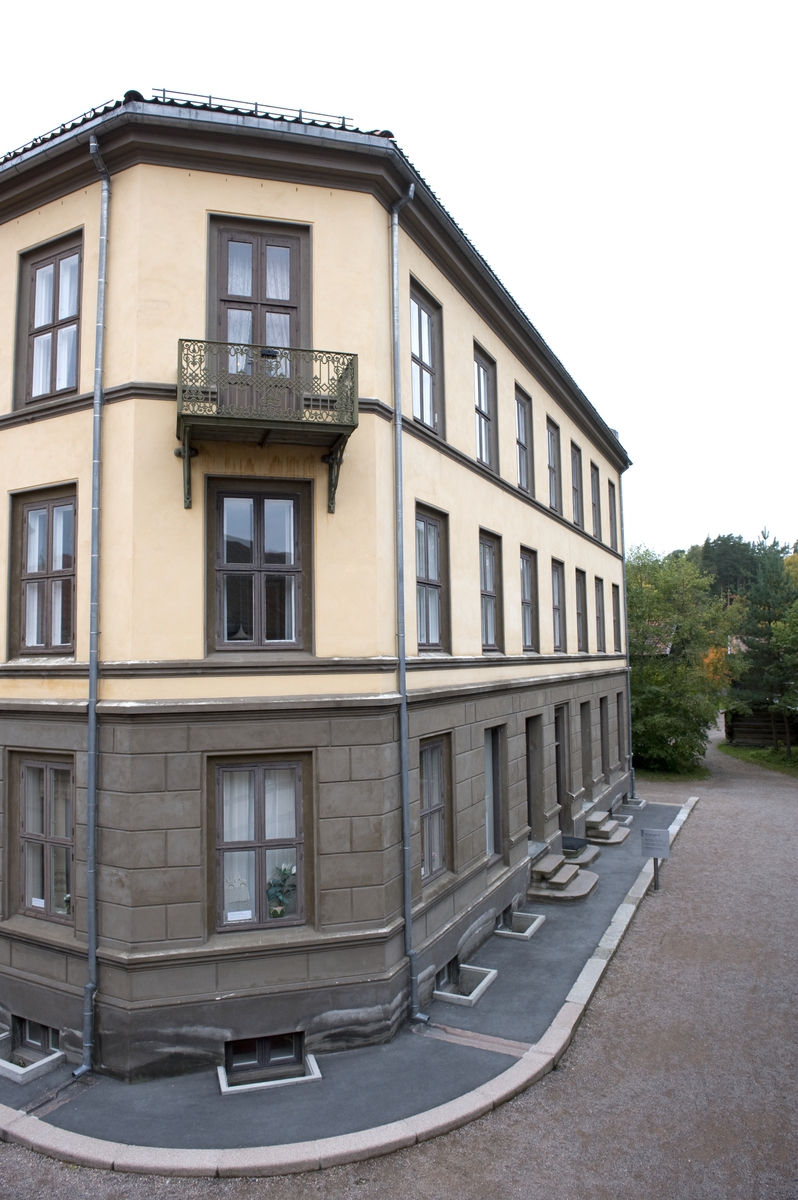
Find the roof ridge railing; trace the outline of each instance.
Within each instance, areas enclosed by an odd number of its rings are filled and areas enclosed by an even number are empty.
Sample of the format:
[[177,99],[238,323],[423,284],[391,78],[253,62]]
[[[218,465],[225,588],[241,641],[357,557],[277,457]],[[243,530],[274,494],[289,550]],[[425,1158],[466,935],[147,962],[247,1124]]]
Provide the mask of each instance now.
[[281,120],[286,119],[300,122],[336,124],[341,129],[354,128],[354,120],[346,116],[315,112],[311,110],[269,105],[256,101],[241,101],[207,94],[189,93],[157,87],[153,89],[153,99],[164,104],[171,100],[177,103],[182,103],[189,107],[195,105],[208,108],[228,109],[238,112],[249,112],[258,117]]

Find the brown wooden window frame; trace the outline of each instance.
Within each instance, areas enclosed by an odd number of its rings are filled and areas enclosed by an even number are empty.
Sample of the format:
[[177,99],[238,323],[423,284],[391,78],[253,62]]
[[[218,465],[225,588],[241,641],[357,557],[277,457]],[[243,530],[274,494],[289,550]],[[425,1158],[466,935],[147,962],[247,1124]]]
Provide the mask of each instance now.
[[[208,340],[225,342],[238,340],[228,338],[228,322],[224,319],[229,308],[252,311],[252,345],[267,345],[265,329],[265,313],[288,314],[290,325],[290,345],[295,348],[312,349],[311,234],[309,226],[213,214],[210,219],[210,260],[208,278]],[[252,296],[229,291],[229,242],[249,241],[258,247],[252,254]],[[267,273],[267,248],[271,246],[291,249],[289,298],[269,298],[266,287]]]
[[[441,437],[445,437],[444,414],[442,308],[416,281],[411,279],[410,290],[411,399],[414,421]],[[430,420],[426,419],[423,400],[423,381],[425,377],[429,379],[430,395]],[[429,321],[429,360],[424,356],[423,316]]]
[[[420,807],[421,873],[422,887],[449,870],[449,810],[450,778],[448,737],[437,737],[421,741],[419,747],[419,795]],[[429,861],[433,853],[434,840],[430,836],[430,828],[433,822],[438,822],[439,862]],[[428,769],[427,758],[437,757],[437,777]]]
[[496,362],[475,342],[474,347],[474,401],[475,423],[475,455],[478,462],[496,475],[499,471],[496,377]]
[[589,653],[588,623],[587,576],[584,570],[576,569],[575,574],[576,627],[577,635],[577,650],[581,653]]
[[[250,1038],[240,1038],[224,1043],[225,1073],[229,1084],[235,1085],[236,1081],[245,1084],[271,1079],[284,1079],[300,1077],[305,1074],[305,1034],[301,1031]],[[236,1063],[236,1056],[248,1052],[249,1062]],[[290,1045],[290,1052],[279,1053],[288,1049],[286,1044]],[[252,1049],[243,1050],[245,1046]]]
[[515,394],[516,412],[516,461],[518,484],[519,489],[534,497],[535,493],[532,413],[532,400],[520,387],[516,386]]
[[604,582],[602,578],[594,577],[595,602],[596,622],[596,649],[598,653],[606,653],[606,624],[604,598]]
[[[480,613],[481,642],[483,653],[503,653],[502,570],[501,537],[480,529],[479,539]],[[493,641],[489,640],[485,637],[490,631],[486,622],[486,616],[493,608]],[[485,568],[490,563],[490,576]]]
[[571,464],[573,520],[574,524],[580,528],[584,528],[584,509],[582,463],[582,451],[575,443],[571,442]]
[[[78,516],[76,486],[72,484],[13,494],[11,498],[11,543],[10,547],[8,649],[9,657],[73,657],[75,652],[76,624],[76,584]],[[53,513],[55,508],[72,508],[72,565],[58,570],[53,569]],[[29,528],[27,514],[44,508],[47,513],[47,545],[45,571],[28,572],[27,565]],[[44,590],[44,614],[45,642],[39,645],[26,646],[27,588],[28,583],[42,583]],[[53,644],[52,626],[53,585],[59,581],[68,586],[71,605],[71,636],[69,642]]]
[[[216,930],[222,932],[291,926],[306,924],[305,839],[305,774],[309,765],[301,759],[292,756],[287,758],[235,760],[217,763],[214,770],[215,816]],[[224,839],[224,774],[254,772],[253,838]],[[275,771],[292,771],[294,775],[294,837],[266,838],[265,774]],[[231,920],[225,913],[224,854],[237,852],[254,852],[254,908],[240,910],[251,916]],[[272,915],[280,905],[278,895],[269,897],[269,886],[277,877],[268,878],[267,859],[269,851],[287,851],[295,855],[295,878],[293,888],[296,898],[296,911],[289,915]],[[284,871],[287,864],[283,864],[277,869]]]
[[560,428],[551,418],[547,418],[547,461],[548,483],[548,498],[549,506],[552,510],[562,514],[562,488],[560,442]]
[[539,591],[537,551],[522,546],[520,553],[521,591],[521,615],[522,645],[524,652],[538,653],[540,649],[539,622]]
[[613,628],[614,651],[618,653],[622,652],[621,610],[620,589],[619,585],[613,583],[612,588],[612,606]]
[[591,498],[592,516],[593,536],[597,541],[602,541],[602,528],[600,494],[600,471],[598,466],[592,461],[590,466],[591,474]]
[[[208,479],[208,638],[208,652],[292,653],[312,650],[312,485],[304,481],[213,477]],[[263,548],[263,500],[292,500],[293,508],[295,562],[291,564],[266,563]],[[254,576],[253,639],[226,639],[224,625],[224,582],[226,575]],[[224,502],[227,498],[253,500],[253,563],[224,563]],[[267,640],[265,622],[267,576],[294,577],[295,600],[294,607],[295,635],[293,639]]]
[[[15,407],[20,408],[50,402],[75,395],[79,392],[80,376],[83,267],[83,230],[79,229],[25,252],[19,259],[19,297],[18,301],[15,385]],[[75,382],[61,388],[57,388],[58,330],[76,326],[75,345]],[[61,319],[58,315],[61,281],[59,263],[76,255],[78,256],[77,273],[77,311]],[[50,389],[33,397],[34,339],[44,336],[51,333],[50,370]],[[53,264],[52,319],[35,328],[36,272]]]
[[[448,520],[446,515],[422,505],[417,505],[415,522],[417,647],[420,652],[447,652],[450,634],[448,568]],[[429,637],[431,631],[430,612],[431,593],[437,594],[439,637],[437,641]],[[438,575],[434,577],[429,574],[430,562],[430,531],[433,527],[437,540]],[[420,561],[420,531],[419,526],[423,526],[424,562]],[[428,636],[422,639],[425,629]]]
[[618,551],[618,524],[617,501],[617,495],[615,483],[611,480],[608,480],[608,502],[609,514],[610,546],[612,550]]
[[[17,820],[19,833],[18,892],[19,912],[39,919],[66,925],[74,925],[74,885],[75,781],[74,762],[70,760],[21,755],[14,756],[18,767],[13,805],[17,810]],[[28,768],[44,771],[42,824],[49,826],[40,831],[27,829],[28,805],[26,787],[26,772]],[[68,833],[59,835],[52,832],[54,821],[54,788],[52,776],[54,771],[69,772],[69,794]],[[42,845],[42,870],[43,896],[41,905],[29,904],[27,898],[28,886],[27,849],[29,845]],[[53,855],[56,848],[65,849],[70,892],[65,893],[67,912],[57,910],[53,903]]]
[[567,633],[565,599],[565,563],[552,558],[552,616],[553,648],[555,653],[566,653],[567,645]]
[[504,757],[506,742],[506,725],[484,728],[485,826],[486,839],[485,851],[490,865],[504,858],[505,853],[504,840],[507,817],[505,810],[505,768]]

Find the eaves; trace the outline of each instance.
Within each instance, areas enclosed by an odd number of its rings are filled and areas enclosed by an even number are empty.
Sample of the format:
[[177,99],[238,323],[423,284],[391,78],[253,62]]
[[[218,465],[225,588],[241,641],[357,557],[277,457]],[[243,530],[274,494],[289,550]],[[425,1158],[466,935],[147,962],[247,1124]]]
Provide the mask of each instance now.
[[621,444],[479,252],[474,247],[394,140],[368,133],[198,108],[178,108],[151,102],[134,101],[100,111],[97,116],[0,165],[0,224],[98,180],[86,148],[92,134],[102,139],[103,156],[112,174],[142,162],[302,182],[371,192],[388,210],[413,182],[416,190],[414,202],[401,210],[400,223],[532,375],[584,432],[593,439],[620,473],[632,463]]

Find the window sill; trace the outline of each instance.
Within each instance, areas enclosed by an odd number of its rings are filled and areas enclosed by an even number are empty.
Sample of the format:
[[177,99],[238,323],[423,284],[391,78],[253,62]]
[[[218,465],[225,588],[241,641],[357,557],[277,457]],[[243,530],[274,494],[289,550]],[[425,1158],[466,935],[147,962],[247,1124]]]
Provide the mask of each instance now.
[[3,665],[7,667],[25,667],[56,666],[73,665],[77,661],[74,654],[68,655],[61,655],[55,653],[43,654],[19,655],[8,660]]
[[76,935],[74,924],[44,917],[36,917],[18,913],[0,923],[0,934],[17,935],[40,943],[46,942],[67,950],[74,950],[82,954],[86,954],[86,941]]

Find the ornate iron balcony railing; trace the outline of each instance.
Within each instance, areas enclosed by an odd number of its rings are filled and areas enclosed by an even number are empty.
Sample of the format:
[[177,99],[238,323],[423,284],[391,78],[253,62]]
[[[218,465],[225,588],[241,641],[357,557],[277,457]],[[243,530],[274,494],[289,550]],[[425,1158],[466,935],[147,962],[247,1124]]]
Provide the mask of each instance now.
[[174,452],[184,458],[185,507],[191,507],[190,475],[191,439],[208,440],[303,442],[331,447],[324,459],[330,467],[330,511],[334,511],[335,492],[344,446],[358,423],[357,355],[346,353],[183,339],[179,343],[177,403],[177,435],[183,446]]

